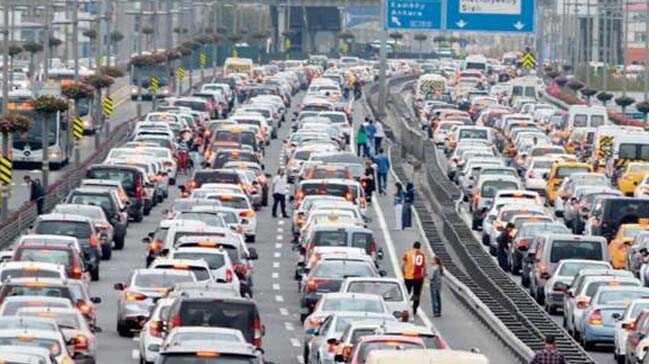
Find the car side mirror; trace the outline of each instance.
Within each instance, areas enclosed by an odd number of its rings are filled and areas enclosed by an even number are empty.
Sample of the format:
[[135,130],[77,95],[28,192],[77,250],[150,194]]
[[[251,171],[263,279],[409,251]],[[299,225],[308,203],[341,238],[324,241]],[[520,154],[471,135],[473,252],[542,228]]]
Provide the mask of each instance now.
[[256,260],[258,259],[258,255],[255,248],[249,248],[248,251],[248,259],[252,260]]
[[142,243],[146,244],[150,244],[152,242],[152,238],[151,238],[147,236],[148,237],[144,237],[142,240]]
[[116,291],[117,290],[121,291],[125,289],[125,287],[123,283],[115,283],[113,287]]
[[549,178],[549,174],[548,173],[544,173],[543,175],[543,179],[547,179],[546,180]]
[[99,297],[92,297],[91,296],[90,301],[95,304],[100,304],[102,301],[103,300]]
[[612,314],[611,317],[616,320],[620,320],[622,317],[622,315],[620,313],[616,312]]
[[377,260],[383,260],[384,256],[384,252],[382,248],[379,248],[377,252]]
[[153,239],[153,238],[155,234],[155,232],[150,232],[146,235],[150,238]]
[[169,250],[168,248],[164,248],[160,251],[160,255],[163,256],[167,256],[169,254]]
[[555,288],[556,290],[565,292],[566,291],[568,287],[565,283],[560,282],[556,282],[558,283],[555,283]]

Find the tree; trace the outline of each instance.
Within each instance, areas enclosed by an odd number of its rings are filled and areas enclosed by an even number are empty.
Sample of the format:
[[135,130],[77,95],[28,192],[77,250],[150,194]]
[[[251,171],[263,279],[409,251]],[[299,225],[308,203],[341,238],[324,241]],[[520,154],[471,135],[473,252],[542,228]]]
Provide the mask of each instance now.
[[635,99],[631,97],[627,96],[621,96],[614,99],[615,103],[622,109],[622,113],[625,115],[626,108],[634,103],[635,103]]
[[242,36],[239,34],[232,34],[228,36],[228,39],[230,42],[235,44],[240,42],[242,40]]
[[53,36],[51,36],[49,40],[49,46],[52,50],[58,47],[63,44],[63,41],[60,39]]
[[414,40],[418,42],[419,44],[419,48],[420,58],[423,52],[423,44],[428,38],[427,34],[419,33],[414,36]]
[[31,41],[29,42],[28,42],[23,45],[23,49],[29,53],[30,55],[30,65],[29,63],[30,74],[33,76],[35,70],[34,67],[34,60],[35,54],[43,51],[43,45],[37,42]]
[[576,92],[585,87],[585,86],[582,82],[575,79],[571,79],[571,80],[567,82],[566,86],[575,92]]
[[68,103],[63,99],[54,96],[48,95],[42,95],[37,98],[32,102],[33,106],[35,112],[46,115],[51,114],[58,112],[65,112],[68,108]]
[[9,134],[16,132],[20,134],[26,134],[32,126],[33,120],[19,113],[15,112],[11,112],[6,114],[0,118],[0,132],[2,135],[2,155],[8,155],[9,145]]
[[605,91],[602,91],[596,95],[597,99],[605,106],[606,106],[607,102],[611,100],[613,98],[613,94]]
[[590,98],[595,95],[598,91],[594,89],[587,87],[585,87],[581,89],[580,92],[587,100],[590,105]]
[[395,49],[397,49],[399,44],[399,41],[403,39],[403,34],[398,32],[393,32],[389,34],[389,36],[395,43]]
[[73,82],[61,86],[61,94],[71,100],[78,100],[91,97],[93,92],[93,88],[88,84],[84,82]]

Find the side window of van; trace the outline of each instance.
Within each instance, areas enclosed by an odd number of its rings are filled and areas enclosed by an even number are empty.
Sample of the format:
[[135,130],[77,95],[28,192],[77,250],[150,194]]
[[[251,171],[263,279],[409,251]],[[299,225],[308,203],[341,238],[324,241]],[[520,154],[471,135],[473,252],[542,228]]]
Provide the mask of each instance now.
[[584,114],[575,114],[574,117],[573,127],[587,127],[588,125],[588,115]]

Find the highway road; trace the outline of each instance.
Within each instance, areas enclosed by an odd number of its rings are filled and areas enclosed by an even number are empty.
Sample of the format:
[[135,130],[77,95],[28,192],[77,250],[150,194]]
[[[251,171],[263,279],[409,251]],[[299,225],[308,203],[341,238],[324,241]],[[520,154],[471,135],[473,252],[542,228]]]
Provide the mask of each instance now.
[[[263,346],[269,359],[277,363],[302,363],[302,325],[299,320],[299,297],[296,283],[293,279],[295,256],[290,244],[290,219],[273,219],[267,207],[258,212],[258,239],[254,245],[260,257],[255,266],[254,280],[255,288],[254,294],[259,306],[266,333]],[[117,292],[113,290],[113,283],[126,281],[133,269],[143,267],[146,248],[140,239],[155,228],[162,217],[162,212],[178,194],[178,189],[172,189],[168,200],[154,209],[150,216],[145,217],[144,221],[130,226],[124,250],[114,252],[111,260],[102,263],[101,281],[91,284],[92,294],[101,297],[103,301],[98,308],[98,324],[104,331],[98,335],[99,343],[99,363],[124,363],[133,362],[132,351],[138,346],[134,339],[119,337],[116,331],[116,310]],[[421,310],[424,321],[418,318],[419,323],[432,324],[455,349],[477,348],[495,363],[515,363],[514,359],[490,331],[476,320],[448,291],[444,289],[443,316],[430,321],[430,306],[427,293]],[[395,274],[394,263],[418,236],[414,229],[399,231],[391,229],[393,218],[391,198],[387,196],[376,200],[370,212],[370,228],[377,234],[377,244],[386,251],[383,266],[391,276]],[[278,166],[281,140],[289,133],[287,122],[279,132],[279,138],[273,141],[265,154],[266,171],[274,172]],[[361,108],[356,107],[356,120],[361,120],[363,116]]]

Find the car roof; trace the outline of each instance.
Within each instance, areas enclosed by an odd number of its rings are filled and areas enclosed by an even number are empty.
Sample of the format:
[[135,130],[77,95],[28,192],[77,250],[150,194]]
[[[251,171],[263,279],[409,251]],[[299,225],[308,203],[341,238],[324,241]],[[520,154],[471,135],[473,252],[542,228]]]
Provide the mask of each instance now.
[[90,224],[93,222],[87,217],[80,215],[53,213],[48,214],[40,215],[38,217],[39,221],[60,221],[81,222],[86,222]]

